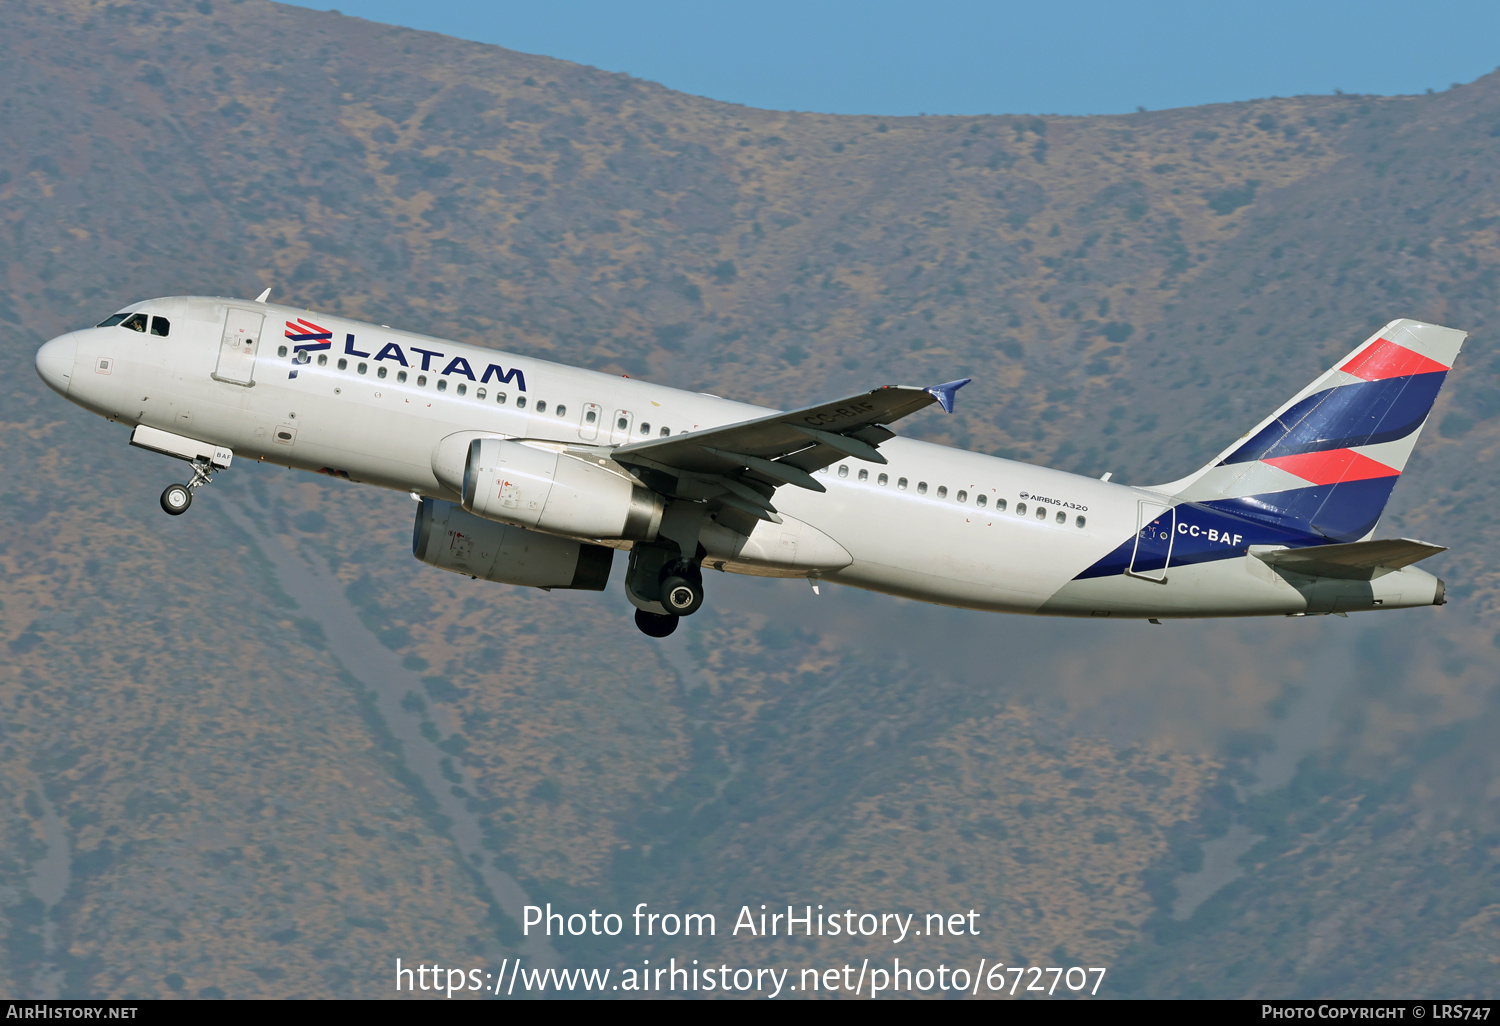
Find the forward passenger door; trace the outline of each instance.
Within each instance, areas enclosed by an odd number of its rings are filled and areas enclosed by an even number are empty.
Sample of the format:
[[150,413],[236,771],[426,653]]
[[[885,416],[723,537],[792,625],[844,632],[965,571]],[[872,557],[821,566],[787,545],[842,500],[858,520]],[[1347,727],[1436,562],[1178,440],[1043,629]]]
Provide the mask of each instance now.
[[217,380],[244,386],[253,386],[255,362],[264,316],[261,312],[230,307],[227,313],[221,339],[217,365],[212,377]]

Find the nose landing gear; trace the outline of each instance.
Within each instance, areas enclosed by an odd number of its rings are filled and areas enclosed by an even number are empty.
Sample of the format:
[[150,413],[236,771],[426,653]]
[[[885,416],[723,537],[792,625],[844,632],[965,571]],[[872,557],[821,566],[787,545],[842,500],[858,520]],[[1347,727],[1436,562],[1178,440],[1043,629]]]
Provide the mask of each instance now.
[[140,424],[135,427],[130,440],[131,445],[187,461],[194,471],[188,484],[170,484],[161,495],[160,502],[162,508],[168,515],[181,515],[190,507],[194,491],[210,482],[213,474],[230,466],[234,453],[228,448]]
[[163,510],[170,515],[180,515],[188,509],[192,500],[192,492],[186,485],[178,484],[172,484],[167,487],[161,495],[160,502]]
[[178,516],[185,512],[191,505],[194,491],[210,482],[214,473],[221,468],[208,461],[194,460],[191,464],[193,468],[193,478],[186,484],[171,484],[161,494],[160,503],[163,510],[169,515]]

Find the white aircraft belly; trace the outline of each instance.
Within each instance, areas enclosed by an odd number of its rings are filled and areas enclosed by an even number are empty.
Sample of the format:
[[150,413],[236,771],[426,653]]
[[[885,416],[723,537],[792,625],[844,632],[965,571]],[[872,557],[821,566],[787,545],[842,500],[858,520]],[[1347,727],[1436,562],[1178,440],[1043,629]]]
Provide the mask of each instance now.
[[[824,495],[786,488],[777,493],[778,507],[818,528],[848,549],[854,562],[827,578],[839,582],[962,607],[1014,612],[1035,612],[1075,576],[1119,545],[1127,506],[1132,510],[1127,534],[1133,533],[1133,497],[1107,495],[1130,490],[1029,466],[1019,472],[1028,478],[1055,475],[1046,482],[1054,492],[1088,493],[1091,500],[1110,508],[1089,507],[1087,528],[1076,528],[1071,510],[1064,525],[1056,524],[1050,509],[1047,522],[1017,515],[1009,499],[1006,512],[955,501],[956,486],[947,498],[827,475],[819,477],[829,490]],[[892,441],[887,447],[915,462],[930,465],[952,450],[912,443],[899,448]],[[996,469],[988,468],[998,491],[1008,486]],[[942,467],[934,467],[930,476],[937,478]]]

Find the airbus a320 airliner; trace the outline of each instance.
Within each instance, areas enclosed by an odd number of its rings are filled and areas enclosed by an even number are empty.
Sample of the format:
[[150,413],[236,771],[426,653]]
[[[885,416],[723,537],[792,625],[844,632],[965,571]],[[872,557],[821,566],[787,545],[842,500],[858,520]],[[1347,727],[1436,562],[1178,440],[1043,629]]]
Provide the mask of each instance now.
[[1374,530],[1466,335],[1412,319],[1392,321],[1191,476],[1153,487],[1135,487],[898,437],[890,425],[931,405],[950,411],[963,380],[927,387],[888,386],[789,413],[268,303],[265,292],[256,301],[182,296],[134,303],[92,328],[52,338],[35,355],[42,380],[74,403],[133,429],[130,443],[189,462],[191,479],[165,489],[160,505],[173,516],[237,456],[409,492],[419,501],[412,538],[415,557],[439,568],[499,583],[548,589],[603,590],[617,550],[627,552],[624,587],[642,632],[663,638],[704,602],[703,569],[843,584],[956,607],[1029,614],[1143,618],[1321,614],[1444,604],[1443,581],[1412,565],[1444,548],[1411,539],[1374,539]]

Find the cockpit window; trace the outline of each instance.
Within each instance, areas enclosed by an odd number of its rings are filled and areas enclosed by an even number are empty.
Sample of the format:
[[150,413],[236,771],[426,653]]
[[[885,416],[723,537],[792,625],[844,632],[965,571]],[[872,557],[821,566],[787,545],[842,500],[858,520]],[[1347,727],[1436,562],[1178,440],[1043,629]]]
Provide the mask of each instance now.
[[170,329],[170,324],[168,319],[160,316],[152,316],[150,333],[157,336],[165,337],[169,335]]
[[115,326],[120,324],[130,314],[127,312],[123,312],[114,314],[97,325],[97,327],[102,328]]
[[147,329],[147,315],[143,313],[136,313],[131,315],[121,323],[121,327],[144,333]]

